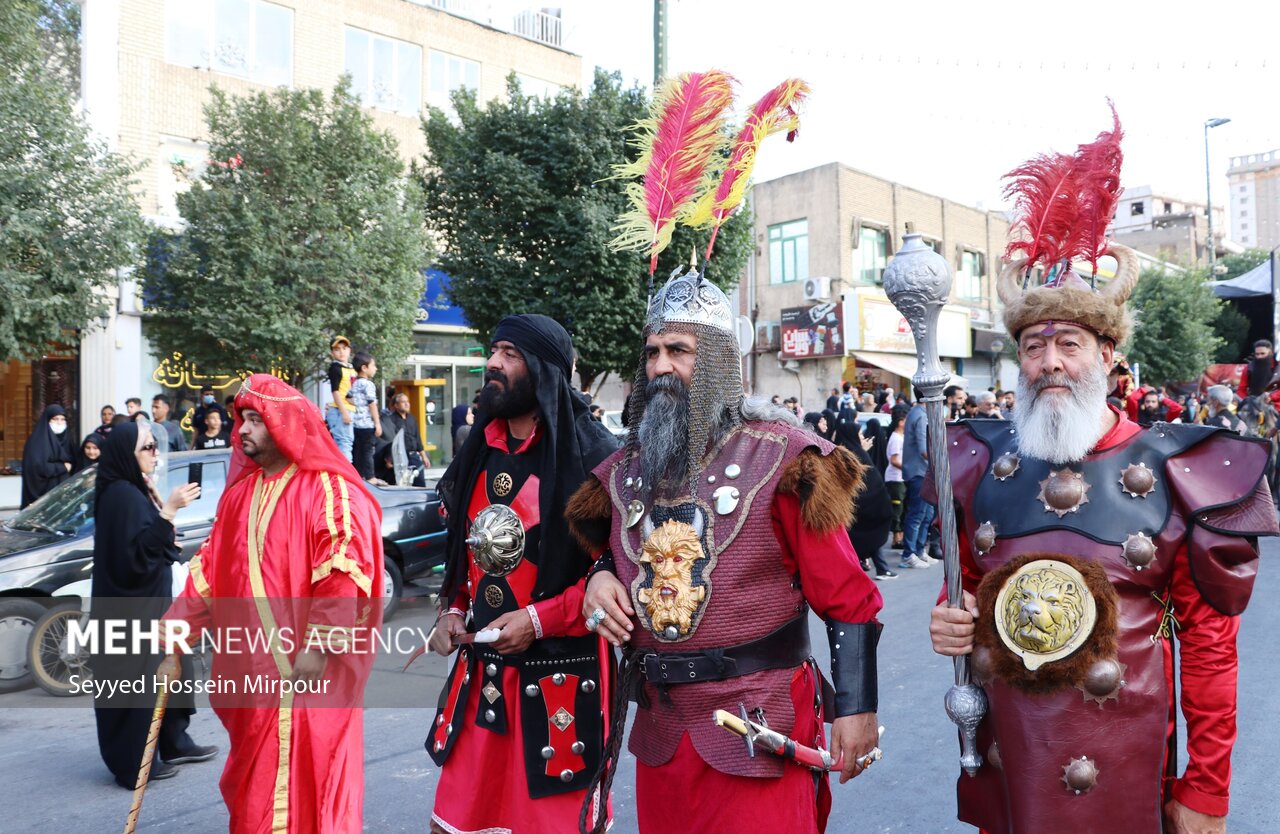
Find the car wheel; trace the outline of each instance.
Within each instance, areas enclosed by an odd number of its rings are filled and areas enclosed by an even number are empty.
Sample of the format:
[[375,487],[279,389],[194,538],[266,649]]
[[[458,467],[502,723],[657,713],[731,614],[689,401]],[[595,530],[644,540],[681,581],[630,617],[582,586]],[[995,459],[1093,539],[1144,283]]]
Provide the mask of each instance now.
[[384,556],[383,585],[383,617],[384,621],[390,618],[399,606],[403,589],[402,573],[397,564],[389,557]]
[[27,652],[29,639],[36,623],[46,612],[45,607],[32,599],[15,597],[0,599],[0,692],[9,692],[31,687],[34,682],[28,665]]
[[74,654],[68,653],[68,635],[71,624],[85,616],[79,600],[60,604],[46,611],[31,631],[28,649],[28,665],[35,682],[40,688],[54,696],[67,697],[84,694],[86,689],[72,685],[71,678],[76,675],[79,682],[91,679],[88,650],[83,646]]

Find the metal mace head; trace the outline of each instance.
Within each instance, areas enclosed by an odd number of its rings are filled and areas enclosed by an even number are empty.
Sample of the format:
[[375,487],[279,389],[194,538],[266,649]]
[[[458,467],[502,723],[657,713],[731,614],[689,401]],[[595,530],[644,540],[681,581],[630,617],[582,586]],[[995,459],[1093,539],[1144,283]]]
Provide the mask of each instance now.
[[924,400],[939,399],[951,375],[941,367],[938,353],[937,326],[941,310],[949,299],[952,283],[952,273],[946,260],[923,241],[923,237],[909,226],[902,245],[885,271],[883,281],[884,289],[890,300],[905,318],[913,333],[917,350],[918,369],[912,380],[913,385],[920,389]]

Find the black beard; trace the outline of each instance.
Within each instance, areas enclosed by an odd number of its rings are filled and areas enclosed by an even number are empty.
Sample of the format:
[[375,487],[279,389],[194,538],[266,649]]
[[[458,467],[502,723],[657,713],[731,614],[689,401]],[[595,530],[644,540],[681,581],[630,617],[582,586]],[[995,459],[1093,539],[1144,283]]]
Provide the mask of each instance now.
[[645,410],[637,433],[641,448],[641,462],[645,481],[657,491],[658,484],[666,481],[679,486],[686,478],[689,466],[689,391],[680,379],[673,375],[663,375],[648,381],[645,390],[646,401]]
[[[534,385],[530,374],[525,374],[512,381],[502,371],[485,371],[484,379],[486,383],[479,393],[478,409],[492,418],[509,419],[526,415],[535,410],[538,404]],[[501,382],[501,387],[487,384],[493,380]]]

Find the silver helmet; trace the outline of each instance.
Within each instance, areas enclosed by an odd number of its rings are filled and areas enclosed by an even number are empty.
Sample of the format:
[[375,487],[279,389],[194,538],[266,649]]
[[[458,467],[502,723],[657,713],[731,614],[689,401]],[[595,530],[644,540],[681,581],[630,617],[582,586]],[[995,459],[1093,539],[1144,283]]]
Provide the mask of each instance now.
[[[705,278],[696,267],[688,267],[684,273],[680,267],[672,273],[668,281],[651,299],[643,332],[644,337],[663,332],[683,332],[697,336],[696,358],[689,391],[688,481],[692,484],[698,478],[710,441],[742,422],[741,407],[743,395],[742,368],[732,307],[725,293]],[[629,447],[633,450],[639,447],[638,432],[647,404],[646,387],[648,380],[643,352],[628,405]]]

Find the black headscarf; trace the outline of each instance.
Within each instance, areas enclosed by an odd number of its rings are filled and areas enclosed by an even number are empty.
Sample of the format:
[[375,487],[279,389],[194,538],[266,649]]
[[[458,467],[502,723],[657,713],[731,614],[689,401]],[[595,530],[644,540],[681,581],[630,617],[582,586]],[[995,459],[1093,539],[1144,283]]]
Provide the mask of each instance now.
[[70,477],[71,472],[65,464],[75,464],[75,450],[71,443],[69,429],[61,434],[55,434],[49,424],[50,419],[56,416],[66,417],[66,411],[61,405],[51,404],[43,410],[23,448],[23,463],[21,487],[21,504],[24,508]]
[[[576,396],[570,383],[574,352],[571,337],[556,320],[535,313],[504,317],[494,332],[492,342],[509,341],[523,354],[536,393],[542,437],[532,452],[541,457],[536,469],[540,478],[540,548],[542,557],[533,593],[534,601],[553,597],[580,580],[590,566],[590,558],[569,533],[563,511],[565,503],[598,464],[617,448],[618,442],[602,423],[592,419],[586,399]],[[483,411],[477,411],[474,426],[438,484],[449,514],[448,561],[440,598],[447,603],[455,596],[467,575],[468,556],[465,541],[466,508],[478,477],[485,469],[488,452],[485,427],[493,419]]]
[[97,431],[94,431],[85,437],[81,444],[76,456],[76,460],[73,471],[79,472],[94,464],[96,461],[89,459],[85,453],[85,445],[92,443],[101,451],[105,445],[107,436]]

